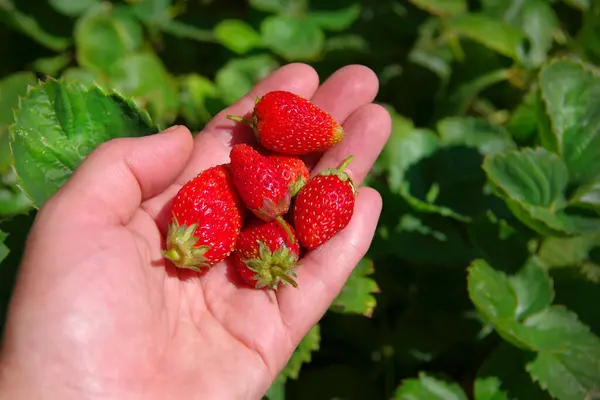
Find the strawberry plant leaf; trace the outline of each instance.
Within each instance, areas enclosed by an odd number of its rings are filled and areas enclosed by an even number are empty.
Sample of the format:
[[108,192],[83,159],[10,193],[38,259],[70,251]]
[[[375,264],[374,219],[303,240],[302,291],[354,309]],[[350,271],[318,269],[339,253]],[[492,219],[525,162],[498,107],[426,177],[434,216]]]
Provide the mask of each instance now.
[[55,56],[49,57],[39,58],[33,62],[32,67],[33,70],[41,73],[47,75],[54,76],[60,73],[71,61],[71,56],[67,53],[63,53]]
[[430,17],[419,27],[418,38],[411,50],[408,57],[411,62],[421,66],[431,71],[437,75],[445,85],[450,78],[452,68],[451,64],[455,57],[452,47],[447,40],[443,40],[439,35],[441,23],[440,19],[436,17]]
[[444,16],[451,15],[460,15],[466,13],[468,10],[468,5],[466,0],[409,0],[409,2],[418,7],[429,12],[430,13],[436,15]]
[[600,60],[600,32],[599,34],[600,24],[598,20],[600,13],[600,5],[596,0],[587,5],[586,10],[587,11],[584,15],[583,20],[583,25],[579,37],[579,42],[592,59],[597,62]]
[[169,11],[172,4],[172,0],[139,0],[132,3],[130,7],[134,14],[143,21],[149,24],[155,24],[170,19]]
[[600,213],[600,177],[598,179],[586,185],[579,187],[571,197],[569,200],[569,205],[576,207],[587,209]]
[[548,268],[552,268],[575,267],[580,265],[584,261],[588,259],[588,254],[592,248],[600,245],[600,236],[596,234],[590,234],[567,238],[557,237],[547,237],[542,240],[537,254],[541,262]]
[[94,84],[96,84],[101,87],[104,85],[100,81],[98,76],[84,69],[76,67],[70,67],[65,70],[62,74],[62,78],[65,80],[72,81],[76,82],[84,86],[88,87]]
[[279,64],[274,58],[267,54],[263,54],[244,58],[234,59],[228,62],[217,72],[215,80],[219,94],[220,99],[227,105],[231,105],[251,90],[255,84],[266,77],[272,72],[279,67]]
[[539,98],[536,91],[530,90],[523,98],[522,102],[515,109],[507,122],[506,127],[516,141],[520,142],[528,140],[538,133],[538,125],[537,110]]
[[424,400],[468,400],[467,396],[458,384],[453,382],[450,383],[433,377],[424,372],[420,372],[417,378],[405,379],[396,390],[392,400],[411,400],[415,399]]
[[487,156],[483,164],[483,168],[495,190],[495,194],[503,199],[516,217],[529,227],[543,234],[564,236],[597,231],[598,220],[593,218],[568,215],[563,211],[566,205],[564,194],[569,178],[569,173],[564,163],[558,155],[549,152],[542,148],[527,148],[520,151],[510,151]]
[[40,44],[54,51],[64,51],[73,44],[70,38],[61,37],[50,34],[41,27],[34,17],[23,13],[18,10],[12,0],[0,0],[0,18],[6,20],[8,24],[31,38]]
[[323,29],[331,31],[343,31],[347,29],[359,18],[361,11],[361,5],[357,3],[348,7],[330,11],[310,11],[308,18]]
[[6,237],[7,239],[8,234],[0,230],[0,264],[7,257],[10,251],[8,247],[4,244]]
[[178,77],[179,89],[179,97],[180,111],[188,123],[195,128],[199,128],[209,121],[217,111],[211,104],[217,103],[218,91],[217,87],[212,81],[205,77],[197,74],[189,74]]
[[156,25],[159,28],[164,32],[176,37],[194,40],[200,42],[214,42],[215,40],[212,30],[202,29],[190,24],[175,20],[169,20],[165,20]]
[[[531,358],[531,353],[524,352],[506,342],[502,342],[489,355],[477,373],[475,388],[475,393],[477,393],[477,381],[486,382],[500,380],[501,389],[511,400],[520,399],[550,400],[552,398],[539,387],[536,383],[532,381],[526,369],[526,364]],[[474,400],[480,400],[476,396]]]
[[564,355],[547,352],[543,352],[538,354],[534,361],[530,362],[527,366],[527,370],[531,376],[540,386],[546,390],[555,398],[563,400],[575,400],[593,398],[597,397],[600,392],[600,368],[598,365],[598,351],[594,355],[581,353]]
[[90,9],[76,22],[74,33],[77,60],[80,66],[94,73],[101,73],[106,71],[118,60],[141,47],[143,36],[142,28],[137,19],[124,8],[116,8],[104,2],[101,6]]
[[528,39],[531,45],[527,57],[527,64],[535,67],[539,66],[546,61],[548,52],[552,46],[554,41],[554,35],[559,26],[558,18],[552,7],[547,0],[530,0],[525,2],[517,1],[488,1],[484,2],[484,14],[508,23],[523,32]]
[[319,349],[321,337],[320,332],[320,325],[316,324],[305,336],[299,344],[292,355],[285,368],[283,369],[278,378],[285,382],[288,378],[297,379],[300,373],[301,368],[303,364],[311,361],[313,352]]
[[57,11],[65,15],[72,17],[80,15],[88,9],[96,6],[100,4],[100,0],[49,0],[49,4]]
[[217,41],[230,50],[238,54],[243,54],[248,52],[253,49],[262,47],[262,42],[260,34],[250,25],[240,20],[229,19],[219,22],[213,29],[214,35]]
[[260,30],[263,43],[274,52],[289,61],[306,61],[315,60],[323,51],[325,36],[322,30],[312,19],[287,16],[272,16],[264,19],[261,24]]
[[448,20],[448,26],[453,32],[477,42],[499,53],[516,61],[520,61],[524,55],[523,45],[526,38],[524,34],[517,28],[505,22],[481,14],[473,13],[453,17]]
[[143,112],[133,103],[114,93],[107,94],[95,86],[88,88],[76,83],[49,79],[32,88],[20,102],[19,107],[15,112],[15,122],[10,128],[11,147],[14,158],[14,168],[18,174],[20,187],[38,208],[63,185],[83,159],[98,145],[113,138],[129,136],[141,136],[158,132],[147,114]]
[[165,126],[171,123],[177,115],[179,104],[177,85],[176,81],[165,68],[160,58],[154,52],[146,51],[147,52],[132,53],[125,55],[116,61],[107,72],[108,79],[110,86],[121,92],[124,96],[131,97],[143,108],[147,110],[154,121],[160,126]]
[[559,154],[562,158],[569,171],[570,183],[577,185],[589,184],[597,179],[600,173],[600,115],[597,111],[600,107],[600,76],[582,63],[565,60],[559,60],[551,63],[542,69],[539,76],[540,88],[540,94],[549,123],[543,126],[541,133],[541,140],[544,147]]
[[342,313],[359,314],[367,316],[371,316],[376,306],[376,300],[372,293],[379,293],[379,288],[375,280],[369,277],[374,271],[374,265],[373,261],[364,257],[354,269],[340,293],[331,305],[331,310]]
[[29,85],[34,85],[37,81],[35,75],[29,72],[20,72],[5,77],[0,80],[0,172],[4,172],[10,168],[11,157],[9,143],[8,126],[14,122],[13,110],[18,106],[19,101],[19,97],[25,95]]
[[515,149],[516,146],[507,130],[500,126],[491,124],[490,122],[482,118],[470,117],[448,117],[439,121],[437,125],[437,130],[441,139],[441,143],[446,146],[461,145],[477,148],[482,155],[492,154]]
[[273,383],[270,388],[268,392],[263,396],[263,400],[285,400],[285,383],[282,379],[278,377]]
[[250,0],[250,5],[254,8],[261,11],[273,13],[285,13],[295,9],[303,4],[298,5],[297,3],[302,3],[302,0]]
[[474,400],[509,400],[507,393],[501,389],[501,381],[496,377],[478,377],[475,382],[474,387]]

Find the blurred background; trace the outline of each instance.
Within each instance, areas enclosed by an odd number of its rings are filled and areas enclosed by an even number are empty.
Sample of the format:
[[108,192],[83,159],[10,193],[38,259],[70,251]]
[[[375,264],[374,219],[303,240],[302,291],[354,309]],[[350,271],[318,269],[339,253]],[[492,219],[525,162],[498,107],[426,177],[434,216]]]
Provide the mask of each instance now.
[[[539,72],[552,58],[565,57],[586,62],[591,69],[600,57],[600,5],[592,0],[155,0],[106,1],[96,0],[0,0],[0,227],[4,244],[0,256],[7,256],[0,268],[0,309],[4,313],[26,233],[36,212],[31,203],[20,191],[11,165],[8,126],[14,122],[12,111],[29,86],[53,76],[88,87],[94,82],[106,90],[114,89],[137,102],[161,128],[178,122],[197,132],[216,113],[246,93],[258,81],[286,62],[307,62],[317,70],[322,80],[344,64],[359,63],[374,69],[381,81],[377,101],[387,107],[394,121],[392,136],[366,183],[382,192],[385,207],[373,245],[326,316],[303,342],[269,395],[270,400],[284,399],[547,399],[551,397],[524,368],[536,353],[531,348],[523,352],[505,342],[481,316],[469,296],[466,267],[476,258],[483,257],[499,271],[511,273],[520,268],[534,250],[550,267],[576,264],[576,268],[553,271],[558,301],[568,305],[596,333],[599,328],[598,311],[590,306],[598,298],[598,238],[574,242],[540,242],[538,232],[513,214],[486,184],[488,177],[480,165],[487,154],[540,144],[536,100]],[[576,246],[571,259],[557,261],[556,256]],[[559,399],[578,399],[583,390],[558,395]],[[600,373],[580,385],[600,384]]]

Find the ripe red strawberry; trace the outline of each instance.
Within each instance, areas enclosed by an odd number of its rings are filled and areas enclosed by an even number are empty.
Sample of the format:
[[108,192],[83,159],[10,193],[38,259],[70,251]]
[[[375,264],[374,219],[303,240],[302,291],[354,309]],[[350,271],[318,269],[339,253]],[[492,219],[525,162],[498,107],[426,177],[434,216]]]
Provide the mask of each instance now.
[[209,267],[224,260],[234,249],[241,229],[246,211],[234,185],[229,165],[223,164],[207,169],[185,184],[176,195],[171,206],[170,223],[166,241],[166,249],[163,253],[164,257],[172,261],[175,266],[199,271],[201,267]]
[[352,180],[344,170],[354,157],[350,156],[337,169],[327,169],[311,179],[300,191],[296,197],[293,212],[293,224],[296,230],[297,236],[303,246],[309,249],[313,249],[326,242],[338,232],[347,226],[354,212],[356,189]]
[[305,185],[309,178],[309,172],[307,166],[300,158],[292,156],[274,155],[268,156],[277,163],[282,176],[286,183],[291,197],[294,197],[304,185]]
[[[244,281],[255,288],[262,288],[277,289],[280,283],[287,284],[297,287],[296,281],[292,278],[296,276],[294,269],[298,265],[299,249],[298,240],[291,240],[286,230],[278,221],[267,222],[257,219],[253,219],[242,229],[237,242],[236,248],[231,257],[233,264]],[[293,227],[283,220],[289,231],[294,235]]]
[[262,97],[256,99],[252,120],[245,119],[237,116],[228,116],[229,119],[240,122],[248,123],[253,129],[258,141],[263,147],[281,154],[290,155],[301,155],[313,152],[322,152],[340,142],[344,136],[344,131],[341,125],[329,114],[308,100],[291,92],[278,90],[269,92]]
[[230,152],[231,168],[234,183],[240,196],[246,207],[262,220],[271,221],[288,212],[291,199],[286,181],[274,160],[261,154],[249,145],[243,144],[234,145]]

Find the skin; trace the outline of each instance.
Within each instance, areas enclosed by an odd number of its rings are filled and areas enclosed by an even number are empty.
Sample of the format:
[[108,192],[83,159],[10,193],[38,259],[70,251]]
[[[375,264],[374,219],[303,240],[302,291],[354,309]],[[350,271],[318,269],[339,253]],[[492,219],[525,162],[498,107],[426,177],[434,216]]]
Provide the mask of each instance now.
[[344,124],[346,139],[319,158],[308,159],[312,174],[337,165],[351,153],[357,156],[347,170],[358,185],[363,180],[388,138],[392,124],[386,109],[372,103],[379,88],[375,74],[364,66],[350,65],[339,70],[319,86],[319,78],[312,68],[303,64],[288,64],[270,75],[235,104],[218,114],[195,139],[185,127],[175,127],[151,137],[119,139],[103,144],[86,159],[62,189],[41,208],[31,231],[10,306],[0,357],[0,399],[261,399],[304,335],[322,317],[371,243],[382,206],[379,194],[370,188],[360,188],[351,224],[323,246],[305,255],[298,273],[299,290],[287,285],[276,293],[248,289],[224,262],[201,274],[176,269],[161,257],[170,201],[181,186],[200,171],[228,160],[231,143],[252,140],[252,131],[224,118],[227,114],[244,115],[252,110],[255,97],[276,89],[289,90],[312,100]]

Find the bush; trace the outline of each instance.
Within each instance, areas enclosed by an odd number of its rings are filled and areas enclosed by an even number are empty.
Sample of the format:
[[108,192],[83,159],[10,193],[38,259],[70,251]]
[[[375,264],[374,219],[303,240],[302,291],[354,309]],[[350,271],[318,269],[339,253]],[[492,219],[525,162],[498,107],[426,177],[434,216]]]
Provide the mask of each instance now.
[[[586,0],[409,0],[247,0],[137,0],[105,2],[98,0],[51,0],[46,4],[33,0],[0,0],[3,24],[0,28],[0,173],[1,259],[1,309],[4,314],[26,235],[37,208],[62,185],[83,158],[96,146],[118,134],[143,135],[177,122],[198,131],[214,114],[246,93],[253,84],[287,61],[308,62],[324,77],[348,63],[366,64],[378,74],[381,86],[377,101],[388,107],[394,121],[391,138],[366,182],[384,197],[384,209],[373,244],[322,321],[306,337],[269,393],[268,399],[542,399],[579,400],[595,398],[600,392],[600,181],[600,74],[600,3]],[[112,116],[104,119],[81,99],[92,99]],[[74,123],[95,125],[92,130]]]

